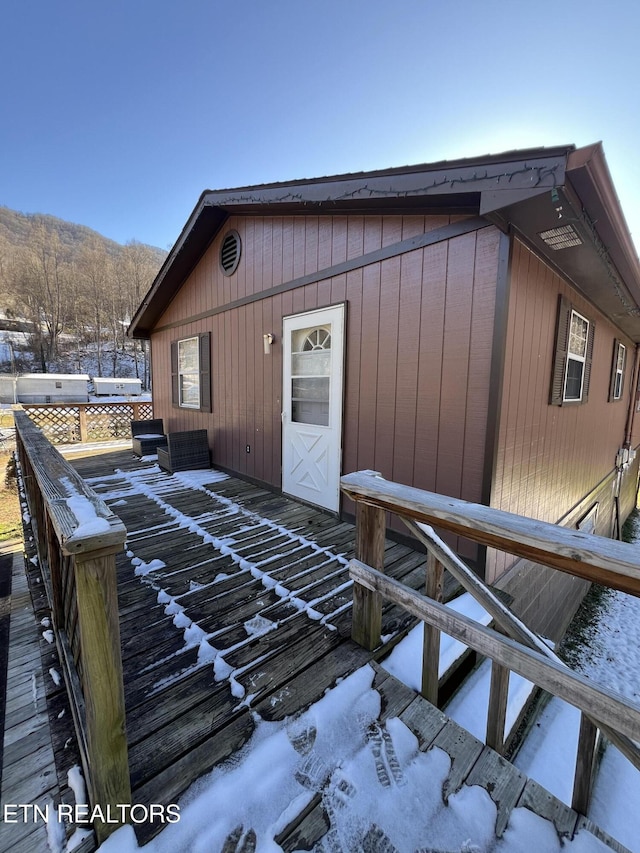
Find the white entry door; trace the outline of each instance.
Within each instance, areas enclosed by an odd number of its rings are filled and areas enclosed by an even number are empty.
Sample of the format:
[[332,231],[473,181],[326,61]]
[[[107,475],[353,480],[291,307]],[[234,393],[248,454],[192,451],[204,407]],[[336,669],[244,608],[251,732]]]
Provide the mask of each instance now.
[[283,492],[334,511],[339,510],[339,485],[341,457],[344,337],[344,305],[283,318],[283,362],[284,366],[283,387]]

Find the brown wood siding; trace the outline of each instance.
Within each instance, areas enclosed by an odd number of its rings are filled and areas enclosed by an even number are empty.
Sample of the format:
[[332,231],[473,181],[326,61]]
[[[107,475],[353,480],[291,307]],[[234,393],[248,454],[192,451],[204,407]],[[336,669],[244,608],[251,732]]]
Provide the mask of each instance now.
[[[625,378],[625,392],[622,400],[609,403],[608,397],[614,339],[618,337],[632,351],[632,344],[573,288],[516,239],[513,247],[507,339],[496,475],[493,484],[491,506],[551,522],[575,523],[595,486],[610,475],[615,465],[616,453],[623,443],[630,391],[629,374]],[[548,404],[559,293],[567,297],[578,311],[596,324],[589,400],[585,404],[557,406]],[[613,507],[610,491],[599,495],[598,532],[610,536]],[[488,561],[487,578],[490,582],[500,576],[513,562],[506,555],[492,554]]]
[[[640,359],[640,353],[636,356],[636,346],[628,354],[629,375],[625,377],[625,385],[629,382],[629,393],[633,395],[634,403],[630,426],[630,442],[632,448],[640,448],[640,364],[636,364]],[[635,366],[635,374],[633,371]]]
[[[224,311],[225,304],[262,291],[463,219],[462,218],[410,216],[232,217],[173,300],[152,336],[154,409],[170,430],[205,427],[209,430],[214,463],[279,488],[281,480],[282,317],[342,302],[347,302],[343,471],[373,468],[398,481],[479,502],[481,496],[499,237],[493,225],[308,284]],[[172,408],[170,392],[169,342],[208,329],[212,334],[212,415]],[[218,264],[219,243],[229,228],[236,228],[242,238],[242,259],[235,275],[223,277]],[[277,337],[270,355],[264,355],[262,337],[268,331]],[[220,312],[188,323],[184,320],[215,309]]]
[[[526,561],[520,560],[498,579],[497,586],[509,594],[512,600],[511,606],[515,613],[533,630],[555,641],[560,640],[589,586],[588,582],[564,573]],[[616,475],[612,473],[578,505],[564,521],[569,526],[573,526],[596,501],[598,502],[598,533],[606,534],[615,510],[614,500]],[[626,517],[635,505],[639,457],[623,472],[620,487],[620,512],[622,518]]]

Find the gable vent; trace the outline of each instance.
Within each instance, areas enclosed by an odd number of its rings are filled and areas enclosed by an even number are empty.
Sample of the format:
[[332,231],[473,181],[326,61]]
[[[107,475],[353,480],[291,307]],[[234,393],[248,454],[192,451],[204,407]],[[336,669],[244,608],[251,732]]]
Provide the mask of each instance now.
[[220,263],[224,275],[229,276],[235,272],[238,266],[241,254],[241,242],[240,237],[237,231],[233,230],[228,233],[225,237],[222,244],[220,254]]

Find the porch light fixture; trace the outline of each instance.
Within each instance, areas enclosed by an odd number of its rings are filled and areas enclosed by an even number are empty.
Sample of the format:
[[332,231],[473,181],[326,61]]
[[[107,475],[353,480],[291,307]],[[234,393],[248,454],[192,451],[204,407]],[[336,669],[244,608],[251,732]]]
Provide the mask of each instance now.
[[575,230],[572,225],[567,224],[559,227],[540,232],[539,236],[547,246],[554,250],[558,250],[580,245],[584,242]]
[[270,333],[264,333],[263,336],[264,354],[267,355],[271,354],[271,347],[275,340],[274,334]]

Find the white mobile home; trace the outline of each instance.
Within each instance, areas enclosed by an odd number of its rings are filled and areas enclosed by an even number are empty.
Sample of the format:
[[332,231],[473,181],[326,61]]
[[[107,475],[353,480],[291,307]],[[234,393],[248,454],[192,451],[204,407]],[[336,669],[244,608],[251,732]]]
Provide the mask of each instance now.
[[71,403],[88,402],[88,386],[89,376],[84,374],[25,374],[17,377],[17,397],[19,403],[58,403],[67,402]]
[[93,381],[96,396],[139,396],[141,393],[141,380],[134,378],[116,378],[94,377]]
[[0,375],[0,403],[5,404],[11,404],[17,402],[16,391],[16,376],[9,374]]

